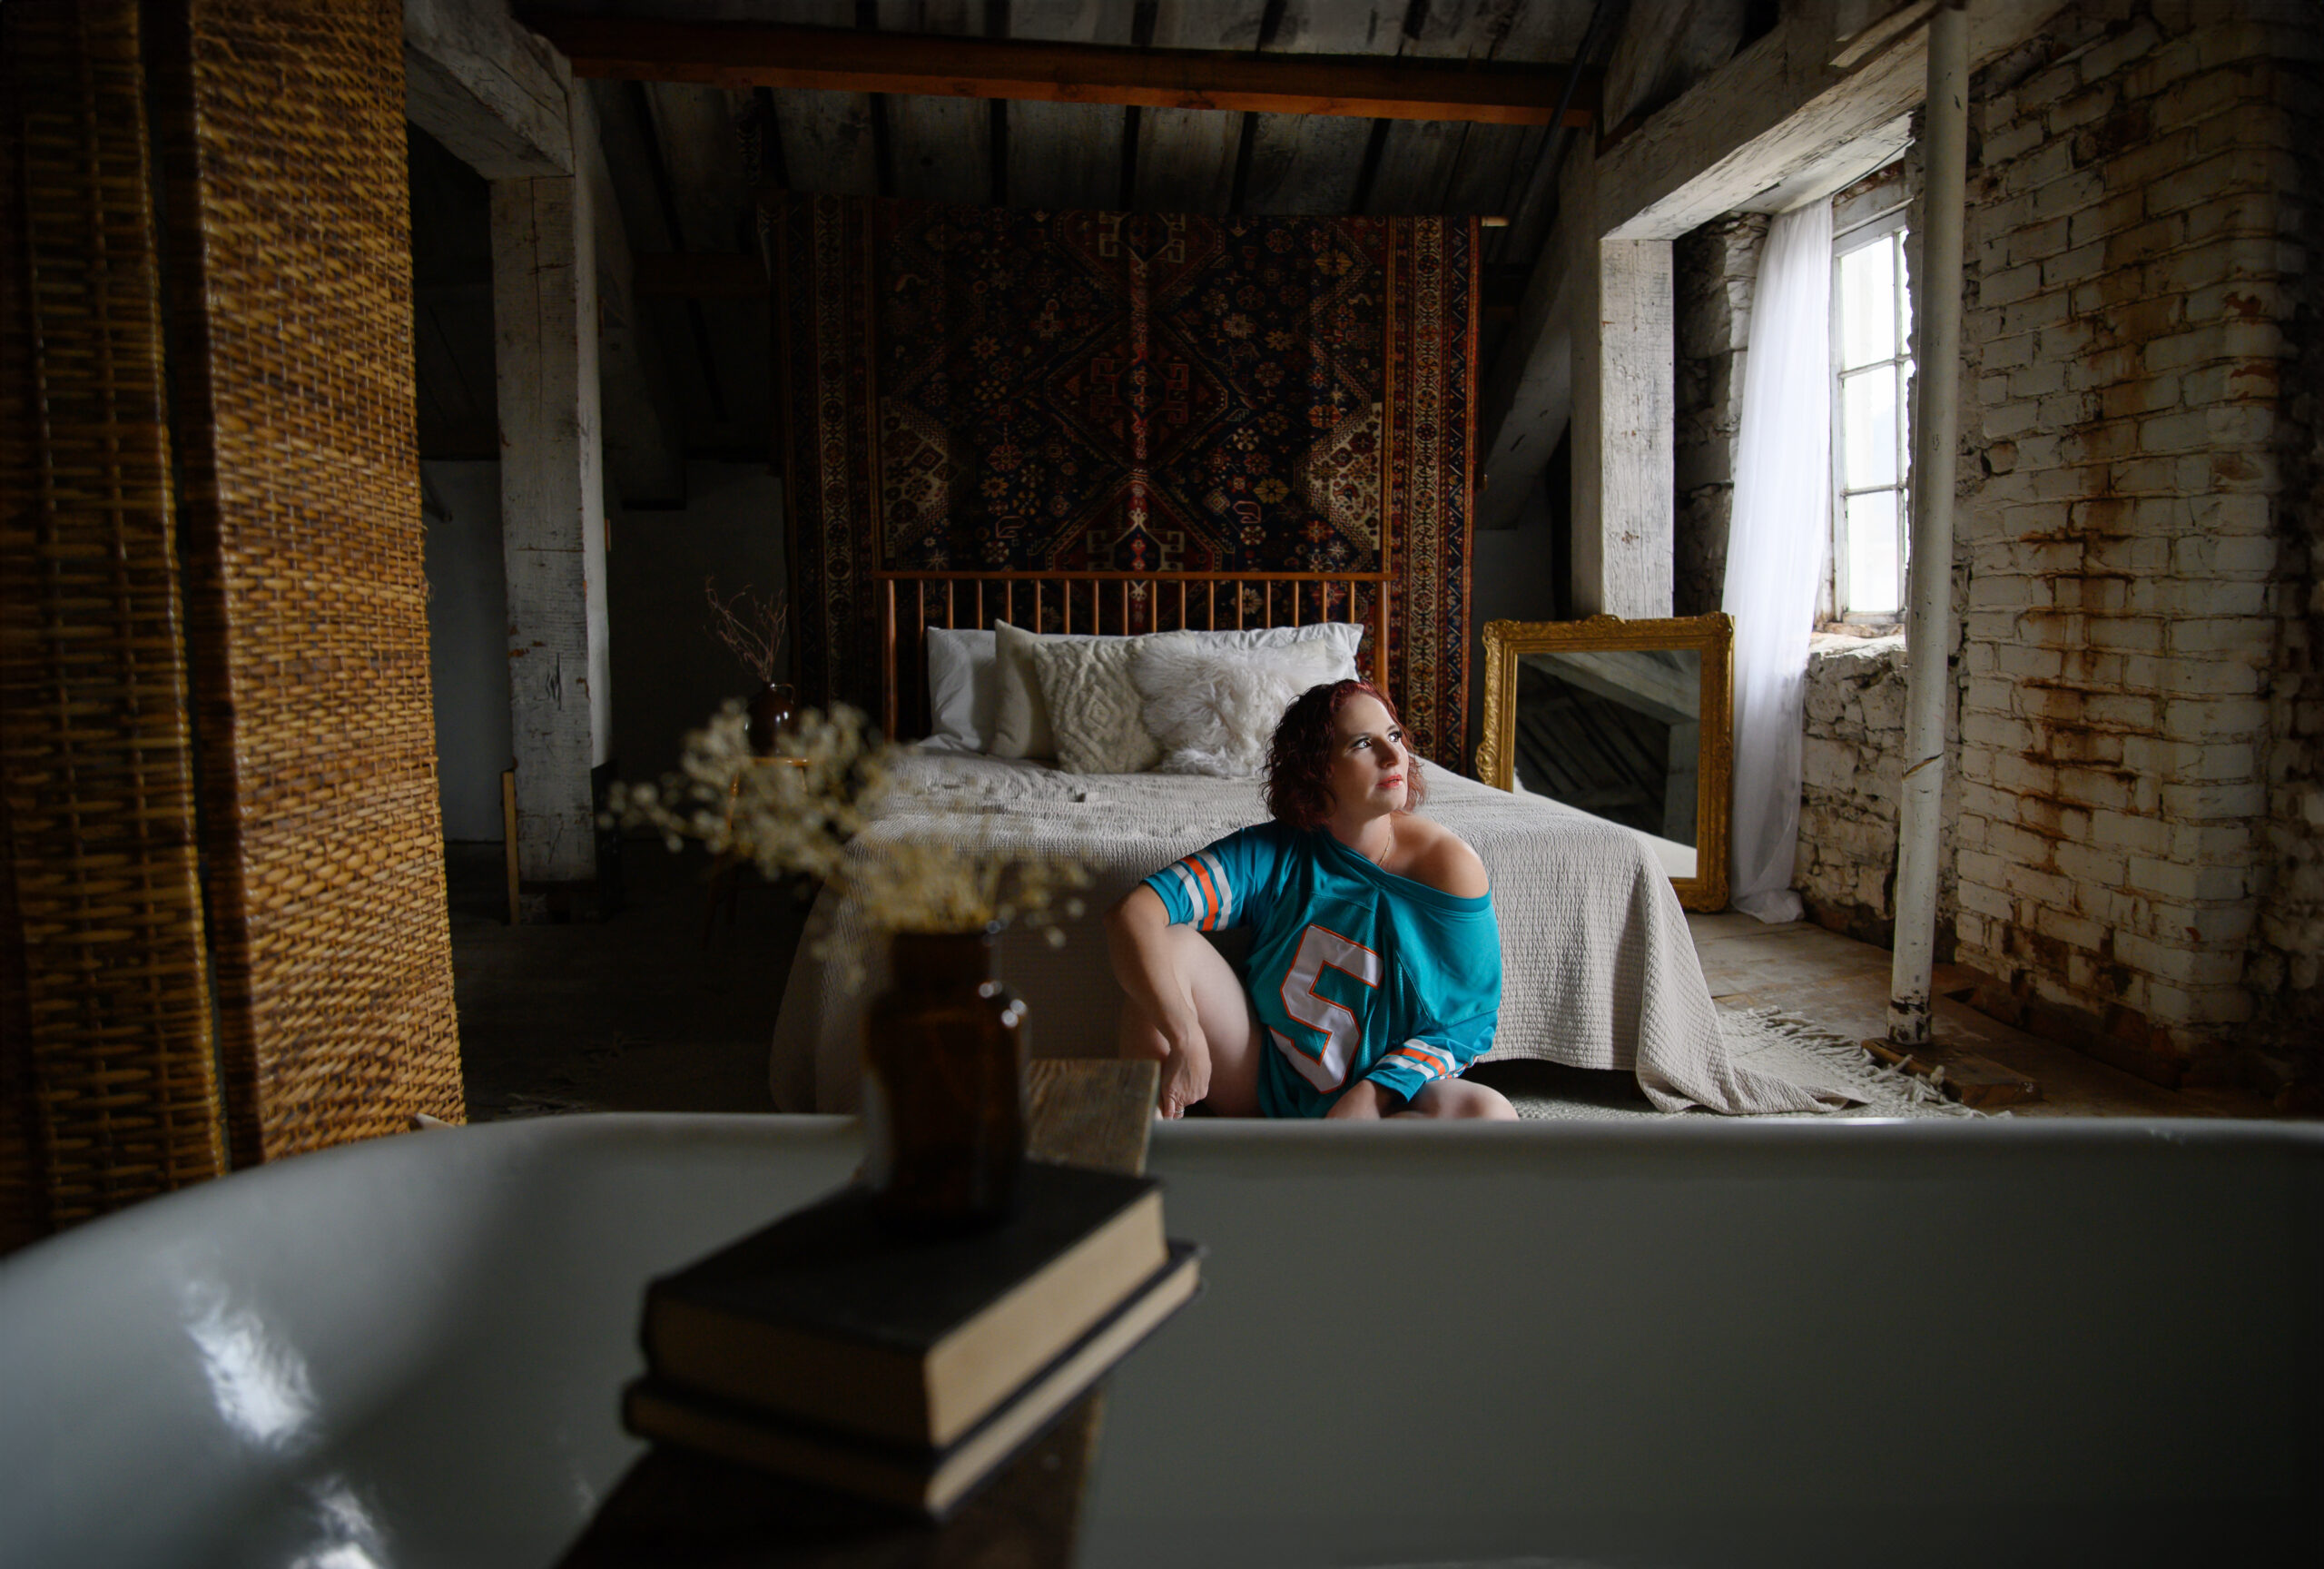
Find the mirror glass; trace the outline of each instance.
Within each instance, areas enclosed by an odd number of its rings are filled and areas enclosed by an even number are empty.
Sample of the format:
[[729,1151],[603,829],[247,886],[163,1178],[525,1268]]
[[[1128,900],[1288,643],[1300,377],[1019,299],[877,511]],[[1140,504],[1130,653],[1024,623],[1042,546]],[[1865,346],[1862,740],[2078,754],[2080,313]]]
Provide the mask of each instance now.
[[1726,906],[1731,756],[1731,617],[1715,613],[1695,617],[1628,620],[1604,616],[1564,623],[1490,622],[1484,629],[1484,712],[1476,776],[1501,788],[1542,796],[1619,825],[1637,837],[1670,879],[1682,906],[1714,911]]
[[1701,658],[1693,648],[1525,653],[1520,656],[1512,790],[1549,796],[1632,829],[1646,836],[1673,878],[1697,876]]

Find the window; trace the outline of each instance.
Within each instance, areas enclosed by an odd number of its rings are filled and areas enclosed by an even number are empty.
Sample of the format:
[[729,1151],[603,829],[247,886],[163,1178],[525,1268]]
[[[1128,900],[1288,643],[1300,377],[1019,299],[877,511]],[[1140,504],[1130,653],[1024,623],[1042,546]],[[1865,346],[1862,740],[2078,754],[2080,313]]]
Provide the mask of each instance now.
[[1834,492],[1831,601],[1835,620],[1852,625],[1888,627],[1902,620],[1909,528],[1908,392],[1913,373],[1911,310],[1905,264],[1905,212],[1897,192],[1898,204],[1836,235],[1832,335],[1836,375],[1833,444]]

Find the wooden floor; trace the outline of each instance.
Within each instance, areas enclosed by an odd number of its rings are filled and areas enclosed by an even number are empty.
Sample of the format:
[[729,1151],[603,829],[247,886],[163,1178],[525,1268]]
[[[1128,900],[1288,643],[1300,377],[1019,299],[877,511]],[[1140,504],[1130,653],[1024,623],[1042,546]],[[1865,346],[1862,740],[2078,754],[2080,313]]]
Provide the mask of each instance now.
[[[782,891],[753,883],[704,930],[709,903],[699,853],[670,856],[650,841],[625,846],[629,903],[604,923],[516,927],[506,924],[499,845],[454,845],[448,857],[452,940],[469,1118],[478,1120],[576,1110],[765,1111],[773,1109],[765,1087],[766,1058],[791,956],[799,942],[803,911]],[[1710,991],[1728,1005],[1768,1007],[1850,1039],[1885,1037],[1890,955],[1806,922],[1770,927],[1737,913],[1689,917]],[[2027,1036],[1940,996],[1936,1008],[1937,1056],[1974,1052],[2035,1081],[2042,1099],[2011,1108],[2016,1115],[2267,1117],[2277,1113],[2257,1096],[2230,1088],[2165,1091],[2061,1045]]]
[[[1849,939],[1806,921],[1774,926],[1732,912],[1689,915],[1689,922],[1709,989],[1723,1006],[1775,1008],[1787,1015],[1852,1039],[1886,1038],[1891,960],[1889,951]],[[2167,1090],[2096,1061],[2065,1045],[2040,1039],[1997,1021],[1942,993],[1961,973],[1938,968],[1932,1053],[1939,1062],[1966,1053],[1986,1059],[2034,1081],[2041,1098],[2009,1108],[2016,1116],[2270,1117],[2280,1115],[2267,1101],[2244,1090],[2222,1087]]]

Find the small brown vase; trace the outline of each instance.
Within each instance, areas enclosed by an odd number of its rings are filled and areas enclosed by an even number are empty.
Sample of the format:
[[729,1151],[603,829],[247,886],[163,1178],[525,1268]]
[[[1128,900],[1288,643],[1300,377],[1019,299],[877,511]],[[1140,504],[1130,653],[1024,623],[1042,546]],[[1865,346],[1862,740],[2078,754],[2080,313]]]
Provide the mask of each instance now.
[[793,713],[794,695],[793,687],[787,684],[769,683],[753,694],[748,702],[748,743],[753,756],[769,756],[773,755],[780,735],[788,725]]
[[864,1021],[863,1099],[868,1151],[866,1175],[890,1220],[915,1229],[967,1229],[1002,1219],[1013,1210],[1026,1148],[1024,1005],[991,974],[996,929],[965,933],[895,933],[891,939],[891,984],[871,1004]]

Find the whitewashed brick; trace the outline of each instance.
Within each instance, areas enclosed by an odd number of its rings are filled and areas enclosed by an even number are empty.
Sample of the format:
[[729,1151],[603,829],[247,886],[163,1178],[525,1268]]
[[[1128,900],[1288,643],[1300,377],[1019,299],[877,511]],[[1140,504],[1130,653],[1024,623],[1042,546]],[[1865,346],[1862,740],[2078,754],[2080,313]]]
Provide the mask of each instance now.
[[2004,376],[1989,377],[1980,383],[1981,392],[1993,387],[1989,400],[1997,401],[2006,399],[2040,398],[2065,390],[2065,367],[2062,362],[2047,361],[2030,365],[2010,371]]
[[[2265,534],[2201,534],[2181,538],[2172,542],[2173,570],[2185,577],[2201,579],[2221,574],[2272,574],[2279,562],[2280,548],[2277,539]],[[2219,608],[2217,601],[2211,599],[2206,585],[2205,607]]]
[[2129,608],[2167,614],[2199,608],[2203,613],[2215,616],[2241,617],[2259,616],[2269,609],[2269,583],[2260,579],[2217,578],[2203,584],[2201,607],[2186,605],[2187,589],[2183,581],[2174,578],[2142,578],[2130,585]]
[[[2122,67],[2156,48],[2162,39],[2151,20],[2142,17],[2118,35],[2099,43],[2083,54],[2076,64],[2082,82],[2099,83],[2114,75]],[[2034,102],[2021,95],[2022,103]]]
[[2044,908],[2036,913],[2034,923],[2035,931],[2085,952],[2095,952],[2105,936],[2104,930],[2095,923],[2083,916]]
[[2214,405],[2201,411],[2213,449],[2227,446],[2264,446],[2273,439],[2277,427],[2275,410],[2261,403]]
[[2188,864],[2216,864],[2243,868],[2250,863],[2253,850],[2251,832],[2248,825],[2175,823],[2171,825],[2171,859]]
[[2162,732],[2170,738],[2194,741],[2231,738],[2239,735],[2263,733],[2268,718],[2267,703],[2256,698],[2180,698],[2163,705]]
[[2164,632],[2162,626],[2150,617],[2101,617],[2092,618],[2088,627],[2089,641],[2096,646],[2126,651],[2160,652],[2163,645]]
[[2238,653],[2266,651],[2275,641],[2278,625],[2272,618],[2249,616],[2176,619],[2167,624],[2165,631],[2169,651],[2177,654]]
[[2084,721],[2093,725],[2108,725],[2132,731],[2145,731],[2154,728],[2158,712],[2156,701],[2151,696],[2123,693],[2098,693],[2089,696],[2083,705]]
[[2090,814],[2093,843],[2128,855],[2150,856],[2161,854],[2168,848],[2168,826],[2154,817],[2096,809]]
[[2245,891],[2245,873],[2238,866],[2187,864],[2165,858],[2132,855],[2128,862],[2125,880],[2130,886],[2163,899],[2191,901],[2240,898]]
[[2037,293],[2043,286],[2042,271],[2038,264],[2027,263],[1985,277],[1979,281],[1979,300],[1986,307],[2007,305]]
[[2150,340],[2142,347],[2142,362],[2150,374],[2172,370],[2228,355],[2225,323],[2209,323],[2181,333]]
[[2148,213],[2144,191],[2133,186],[2076,211],[2067,219],[2069,245],[2084,249],[2148,220],[2152,214]]
[[2024,400],[1987,406],[1982,423],[1984,434],[1991,439],[2004,439],[2034,429],[2039,421],[2039,406],[2035,400]]
[[2267,807],[2266,787],[2256,782],[2229,784],[2165,784],[2162,791],[2162,807],[2171,817],[2184,821],[2221,821],[2250,818],[2263,815]]
[[[2132,786],[2129,782],[2112,773],[2081,767],[2061,766],[2056,771],[2057,783],[2055,793],[2064,798],[2093,808],[2126,811],[2131,808],[2133,799]],[[2062,846],[2060,864],[2063,865]]]
[[2209,781],[2238,781],[2258,777],[2258,751],[2250,742],[2215,742],[2190,750],[2191,754],[2177,770],[2183,777]]
[[2141,421],[2137,427],[2140,448],[2149,452],[2178,452],[2200,449],[2207,446],[2211,439],[2207,411],[2193,411],[2160,416]]
[[2116,960],[2166,981],[2190,986],[2232,983],[2240,978],[2243,957],[2241,951],[2221,952],[2163,944],[2135,934],[2117,932],[2115,945]]

